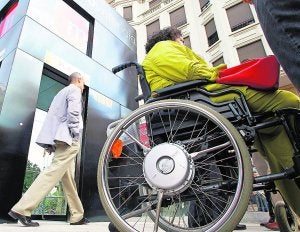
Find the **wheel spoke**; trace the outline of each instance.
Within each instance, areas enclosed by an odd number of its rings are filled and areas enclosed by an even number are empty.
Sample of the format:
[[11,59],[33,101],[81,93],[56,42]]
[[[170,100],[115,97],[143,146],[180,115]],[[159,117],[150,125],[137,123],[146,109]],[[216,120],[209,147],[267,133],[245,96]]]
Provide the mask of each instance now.
[[[122,120],[104,145],[98,166],[98,187],[102,203],[110,216],[112,222],[127,231],[146,231],[150,229],[156,231],[188,232],[193,231],[232,231],[232,218],[237,218],[237,211],[243,212],[238,197],[250,194],[250,188],[244,191],[240,180],[243,175],[241,168],[251,170],[250,163],[239,150],[247,151],[235,128],[222,117],[209,108],[197,104],[179,100],[167,100],[164,104],[157,102],[147,104],[134,111],[127,117]],[[123,145],[120,158],[114,158],[111,153],[111,147],[117,139],[123,140]]]
[[143,144],[132,135],[128,132],[125,130],[122,131],[135,142],[144,150],[147,151],[151,150]]
[[158,193],[157,200],[158,201],[156,211],[156,217],[155,219],[154,230],[152,231],[156,232],[158,231],[158,227],[160,215],[161,207],[162,202],[164,193],[163,191],[159,191]]
[[196,160],[202,157],[202,155],[208,153],[212,152],[216,150],[218,150],[225,147],[229,146],[231,144],[228,140],[228,142],[221,144],[217,146],[215,146],[211,148],[206,149],[199,152],[192,153],[190,154],[193,160]]

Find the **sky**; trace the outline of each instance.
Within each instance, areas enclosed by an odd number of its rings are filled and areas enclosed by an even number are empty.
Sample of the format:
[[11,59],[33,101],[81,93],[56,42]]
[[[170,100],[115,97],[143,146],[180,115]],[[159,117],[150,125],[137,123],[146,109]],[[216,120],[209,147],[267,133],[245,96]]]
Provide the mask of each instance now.
[[28,157],[31,163],[37,164],[42,171],[45,167],[49,166],[53,158],[53,154],[51,155],[47,155],[49,154],[44,155],[44,149],[35,143],[36,140],[39,132],[44,121],[46,116],[47,112],[43,111],[39,109],[36,109],[32,133],[29,150]]

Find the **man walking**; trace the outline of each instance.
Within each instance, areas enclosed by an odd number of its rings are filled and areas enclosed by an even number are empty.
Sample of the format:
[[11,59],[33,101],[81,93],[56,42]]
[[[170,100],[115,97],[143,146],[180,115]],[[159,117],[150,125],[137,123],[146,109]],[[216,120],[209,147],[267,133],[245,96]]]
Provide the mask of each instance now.
[[89,222],[84,216],[84,212],[83,207],[78,195],[74,178],[75,160],[80,148],[80,133],[83,128],[83,123],[81,113],[82,108],[81,101],[82,94],[84,87],[84,81],[83,76],[76,72],[70,75],[69,80],[70,84],[64,88],[54,97],[46,117],[45,121],[36,141],[38,145],[43,147],[50,152],[55,152],[52,164],[42,172],[38,176],[27,191],[23,195],[21,199],[12,207],[8,214],[15,219],[18,219],[23,225],[37,227],[39,223],[31,221],[31,213],[58,182],[62,181],[65,197],[69,205],[70,217],[70,225],[81,225]]

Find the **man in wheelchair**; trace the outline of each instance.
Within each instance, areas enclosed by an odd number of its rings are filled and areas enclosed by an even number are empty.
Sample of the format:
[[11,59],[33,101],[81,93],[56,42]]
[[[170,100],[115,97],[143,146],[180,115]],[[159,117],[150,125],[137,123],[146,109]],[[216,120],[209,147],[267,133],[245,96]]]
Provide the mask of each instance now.
[[[152,95],[155,96],[158,90],[184,82],[203,79],[208,82],[202,87],[209,92],[214,92],[225,89],[238,90],[243,94],[251,112],[255,113],[274,112],[286,108],[300,108],[300,101],[299,97],[289,91],[281,90],[272,90],[266,91],[253,89],[248,86],[235,86],[215,83],[219,76],[220,71],[227,68],[225,64],[221,64],[215,67],[211,67],[199,56],[189,48],[183,45],[183,41],[181,33],[178,29],[170,27],[160,31],[149,39],[146,45],[146,56],[142,64],[146,78],[151,90]],[[273,126],[273,127],[259,130],[255,138],[254,146],[269,162],[272,173],[277,173],[293,166],[293,162],[292,158],[295,151],[286,132],[282,126]],[[296,182],[297,180],[287,179],[275,181],[276,185],[285,200],[292,208],[299,217],[300,215],[300,190]],[[218,103],[235,99],[239,96],[233,92],[221,95],[209,97],[213,102]],[[299,127],[299,124],[294,123],[295,127]],[[299,128],[295,128],[295,130],[299,132]],[[294,118],[290,120],[298,120]]]

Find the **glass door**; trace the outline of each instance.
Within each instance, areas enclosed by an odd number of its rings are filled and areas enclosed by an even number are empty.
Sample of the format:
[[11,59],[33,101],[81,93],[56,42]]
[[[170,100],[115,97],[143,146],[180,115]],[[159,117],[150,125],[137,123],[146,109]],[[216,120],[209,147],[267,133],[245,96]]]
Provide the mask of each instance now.
[[[66,86],[66,79],[58,76],[48,71],[44,71],[42,76],[41,81],[34,120],[27,164],[25,177],[23,187],[23,192],[25,192],[30,186],[39,173],[51,164],[53,158],[53,154],[49,155],[48,153],[45,153],[44,149],[35,143],[36,139],[45,119],[47,112],[54,97],[58,92]],[[62,216],[65,218],[67,210],[67,203],[64,197],[63,189],[61,183],[58,183],[43,200],[39,205],[32,213],[32,215],[36,215],[38,219],[40,216],[42,219],[53,218],[53,216]]]

